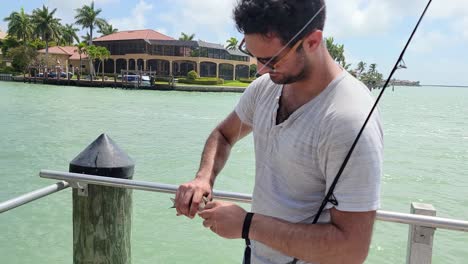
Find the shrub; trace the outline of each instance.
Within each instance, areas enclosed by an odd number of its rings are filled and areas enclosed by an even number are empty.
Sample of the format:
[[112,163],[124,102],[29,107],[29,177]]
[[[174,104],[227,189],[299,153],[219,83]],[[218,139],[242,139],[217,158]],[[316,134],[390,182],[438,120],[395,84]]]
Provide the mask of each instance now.
[[156,78],[155,76],[155,81],[158,82],[169,82],[171,79],[171,77],[167,76],[157,76]]
[[250,79],[244,78],[239,78],[239,82],[244,83],[251,83],[256,79],[254,78],[252,79],[248,78]]
[[192,70],[193,71],[188,72],[187,77],[187,79],[192,80],[196,80],[198,77],[199,79],[199,77],[196,71]]
[[0,67],[0,73],[7,74],[16,74],[17,72],[13,67],[7,66],[5,67]]
[[217,85],[224,84],[224,79],[218,78],[199,78],[195,80],[193,80],[186,78],[179,78],[178,81],[180,83],[190,84],[205,85]]

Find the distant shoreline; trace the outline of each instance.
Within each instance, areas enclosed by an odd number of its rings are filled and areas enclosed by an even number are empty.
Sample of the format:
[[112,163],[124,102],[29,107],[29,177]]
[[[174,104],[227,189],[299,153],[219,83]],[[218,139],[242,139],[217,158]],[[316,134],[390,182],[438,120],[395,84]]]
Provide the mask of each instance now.
[[449,85],[433,84],[421,84],[421,86],[437,87],[448,87],[463,88],[468,88],[468,85]]

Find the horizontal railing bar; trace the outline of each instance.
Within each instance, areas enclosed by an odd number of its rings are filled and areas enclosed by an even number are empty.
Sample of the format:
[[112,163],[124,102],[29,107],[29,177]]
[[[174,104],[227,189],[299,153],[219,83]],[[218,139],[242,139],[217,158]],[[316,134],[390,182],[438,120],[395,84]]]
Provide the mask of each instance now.
[[[166,184],[115,178],[65,172],[46,170],[40,170],[40,176],[44,178],[62,180],[70,182],[78,182],[86,184],[91,184],[122,188],[134,189],[147,191],[169,193],[175,193],[179,189],[177,185]],[[468,232],[468,221],[457,220],[446,218],[394,212],[378,210],[376,219],[382,221],[422,226],[445,229]],[[239,193],[213,190],[213,194],[214,198],[224,200],[239,202],[250,203],[252,199],[251,195]]]
[[[79,182],[85,184],[92,184],[112,187],[132,189],[147,191],[175,194],[179,186],[177,185],[166,184],[132,180],[115,178],[90,175],[66,172],[62,172],[46,170],[40,170],[40,176],[44,178],[64,180],[74,182]],[[213,194],[214,198],[231,201],[249,203],[251,202],[251,196],[246,194],[213,190]]]
[[69,183],[65,181],[61,181],[54,184],[20,196],[6,201],[1,203],[0,204],[0,213],[2,213],[20,206],[31,202],[62,190],[69,187]]

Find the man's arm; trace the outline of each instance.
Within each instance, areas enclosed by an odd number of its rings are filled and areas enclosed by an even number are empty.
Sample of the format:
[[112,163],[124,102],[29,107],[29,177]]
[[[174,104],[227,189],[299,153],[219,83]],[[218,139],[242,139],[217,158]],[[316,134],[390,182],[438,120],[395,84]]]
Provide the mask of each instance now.
[[[254,215],[250,227],[249,238],[262,243],[286,255],[295,257],[308,262],[325,264],[332,263],[342,263],[351,264],[363,263],[367,256],[372,234],[373,224],[375,219],[376,211],[362,212],[346,212],[331,208],[331,222],[326,224],[294,224],[275,218],[259,214]],[[204,210],[198,214],[204,219],[203,225],[222,237],[232,239],[241,237],[243,223],[246,214],[245,210],[235,204],[217,201],[207,203]]]
[[230,151],[233,145],[239,140],[244,137],[252,131],[251,127],[241,121],[237,114],[234,111],[229,114],[227,118],[218,125],[212,132],[206,141],[201,160],[199,169],[194,180],[180,186],[176,194],[175,205],[178,213],[193,218],[198,210],[198,208],[203,196],[211,196],[211,192],[214,184],[215,179],[224,166],[229,156]]
[[344,212],[334,208],[330,209],[331,217],[331,223],[327,224],[294,224],[274,218],[256,214],[253,218],[249,234],[251,239],[262,243],[287,255],[292,256],[305,261],[317,263],[345,263],[349,264],[358,263],[363,263],[367,256],[372,234],[373,225],[376,213],[375,211],[363,212]]

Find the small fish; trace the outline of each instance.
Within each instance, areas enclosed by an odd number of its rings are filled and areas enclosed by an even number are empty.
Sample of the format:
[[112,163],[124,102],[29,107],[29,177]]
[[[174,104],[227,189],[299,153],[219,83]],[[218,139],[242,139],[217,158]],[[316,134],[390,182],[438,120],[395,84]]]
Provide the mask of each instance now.
[[[202,211],[206,205],[210,200],[205,196],[203,196],[202,199],[201,204],[200,202],[198,211]],[[168,209],[176,208],[175,207],[175,198],[171,198],[169,199],[173,202],[173,206]]]

